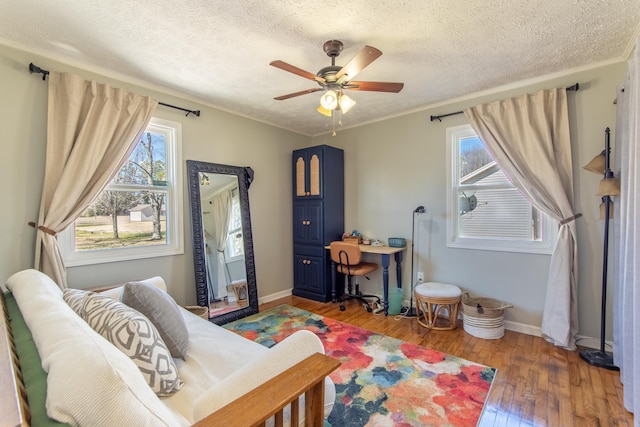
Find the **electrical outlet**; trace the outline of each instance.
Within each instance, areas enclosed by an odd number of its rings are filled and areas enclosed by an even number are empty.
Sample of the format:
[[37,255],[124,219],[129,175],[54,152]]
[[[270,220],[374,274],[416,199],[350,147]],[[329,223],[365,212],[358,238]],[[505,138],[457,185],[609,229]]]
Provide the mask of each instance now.
[[417,279],[418,283],[423,283],[424,281],[424,272],[417,272]]

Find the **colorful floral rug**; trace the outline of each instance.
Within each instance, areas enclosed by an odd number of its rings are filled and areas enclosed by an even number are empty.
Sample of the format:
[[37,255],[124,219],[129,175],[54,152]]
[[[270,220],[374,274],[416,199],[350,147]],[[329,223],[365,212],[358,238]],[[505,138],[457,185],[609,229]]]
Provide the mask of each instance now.
[[336,386],[336,403],[327,421],[332,427],[353,426],[476,426],[482,412],[496,369],[383,335],[286,305],[282,305],[228,324],[223,327],[270,348],[299,329],[307,329],[317,334],[323,342],[326,354],[339,360],[343,364],[330,375]]

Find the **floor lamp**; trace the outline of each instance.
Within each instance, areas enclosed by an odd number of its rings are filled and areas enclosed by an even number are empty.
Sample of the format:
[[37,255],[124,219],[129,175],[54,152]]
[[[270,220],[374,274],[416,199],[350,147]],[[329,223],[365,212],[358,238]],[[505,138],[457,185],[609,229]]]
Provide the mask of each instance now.
[[413,306],[414,277],[414,262],[415,254],[414,250],[415,246],[415,215],[425,213],[426,209],[422,206],[418,206],[412,213],[412,235],[411,242],[412,240],[411,265],[411,278],[410,305],[406,311],[405,317],[416,317],[416,310]]
[[604,238],[602,282],[600,346],[599,350],[588,350],[584,349],[579,352],[580,356],[589,363],[596,366],[612,370],[620,370],[613,362],[613,356],[611,352],[605,352],[605,345],[606,305],[607,284],[608,256],[609,222],[613,208],[613,203],[611,196],[620,195],[620,182],[615,178],[613,173],[610,168],[610,129],[607,127],[605,131],[605,149],[588,164],[584,166],[584,169],[604,176],[600,183],[597,195],[602,197],[602,202],[600,206],[600,218],[604,220]]

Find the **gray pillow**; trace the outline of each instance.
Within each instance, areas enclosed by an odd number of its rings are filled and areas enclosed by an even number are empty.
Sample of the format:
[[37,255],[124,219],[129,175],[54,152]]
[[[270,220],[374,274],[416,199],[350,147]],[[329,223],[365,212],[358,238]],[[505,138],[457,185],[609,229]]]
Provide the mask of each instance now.
[[186,361],[188,346],[188,331],[183,317],[176,303],[170,295],[154,286],[144,282],[130,282],[125,284],[122,296],[122,302],[128,306],[140,312],[150,320],[158,331],[161,337],[171,353],[172,357],[178,357]]

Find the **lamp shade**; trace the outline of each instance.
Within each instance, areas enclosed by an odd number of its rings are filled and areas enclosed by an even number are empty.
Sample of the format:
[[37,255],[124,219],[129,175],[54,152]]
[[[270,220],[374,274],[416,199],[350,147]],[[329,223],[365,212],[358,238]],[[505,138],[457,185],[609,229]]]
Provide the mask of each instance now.
[[317,111],[326,116],[331,117],[332,115],[332,110],[325,109],[321,104],[319,107],[318,105]]
[[338,99],[337,94],[336,92],[332,90],[328,90],[321,98],[320,103],[323,108],[327,110],[333,110],[337,107],[338,103]]
[[582,168],[594,173],[600,174],[604,174],[606,166],[605,150],[604,149],[601,153],[596,156],[587,164]]
[[342,94],[339,99],[340,110],[341,110],[343,114],[345,114],[357,103],[352,99],[344,94]]
[[615,196],[620,195],[620,182],[617,178],[613,177],[609,177],[601,179],[598,191],[596,194],[598,196]]
[[[601,203],[599,207],[600,209],[600,219],[603,220],[605,219],[606,208],[606,204],[605,203]],[[610,201],[609,204],[609,217],[610,221],[613,217],[614,213],[614,205],[612,201]]]

